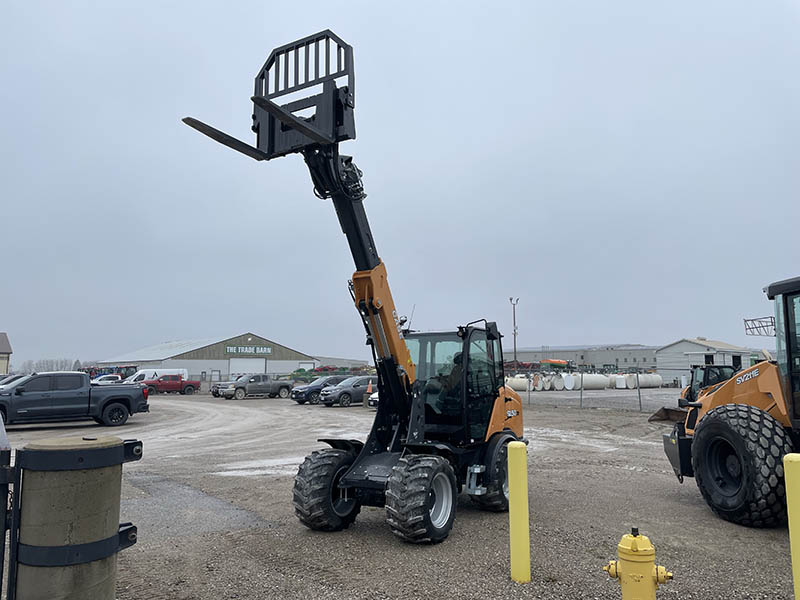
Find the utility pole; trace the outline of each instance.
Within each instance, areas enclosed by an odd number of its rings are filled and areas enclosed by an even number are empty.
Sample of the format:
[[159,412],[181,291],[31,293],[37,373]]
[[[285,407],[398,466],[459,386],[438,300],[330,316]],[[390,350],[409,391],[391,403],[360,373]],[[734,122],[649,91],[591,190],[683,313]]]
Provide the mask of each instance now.
[[513,333],[514,353],[514,365],[516,370],[518,368],[517,355],[517,333],[518,333],[516,321],[516,306],[519,302],[519,298],[514,299],[513,297],[509,297],[509,300],[512,306]]

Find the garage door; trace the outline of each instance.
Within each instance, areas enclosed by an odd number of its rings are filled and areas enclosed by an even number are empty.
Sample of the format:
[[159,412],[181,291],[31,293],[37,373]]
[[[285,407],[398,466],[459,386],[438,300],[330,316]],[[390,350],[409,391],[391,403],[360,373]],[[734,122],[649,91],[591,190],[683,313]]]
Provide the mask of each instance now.
[[262,358],[231,358],[229,361],[229,374],[266,373],[266,359]]

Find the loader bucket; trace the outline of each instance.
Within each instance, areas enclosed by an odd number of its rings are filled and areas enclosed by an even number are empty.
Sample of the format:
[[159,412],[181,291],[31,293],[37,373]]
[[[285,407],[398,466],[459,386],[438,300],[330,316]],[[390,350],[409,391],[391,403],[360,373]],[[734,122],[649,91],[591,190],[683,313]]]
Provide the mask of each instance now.
[[662,407],[648,418],[648,422],[681,422],[685,421],[688,412],[686,408],[672,407]]

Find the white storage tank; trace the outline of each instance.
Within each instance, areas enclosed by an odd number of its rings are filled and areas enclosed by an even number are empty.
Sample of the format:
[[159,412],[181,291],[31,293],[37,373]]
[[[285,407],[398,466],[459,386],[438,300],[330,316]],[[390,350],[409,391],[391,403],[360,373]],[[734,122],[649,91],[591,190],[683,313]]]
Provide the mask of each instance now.
[[[649,388],[659,388],[663,384],[663,380],[661,376],[657,374],[647,373],[638,375],[639,384],[642,389]],[[637,374],[629,374],[624,377],[627,389],[636,389],[637,385]]]
[[616,375],[615,378],[615,389],[627,389],[627,384],[626,377],[623,375]]
[[575,374],[565,374],[563,377],[563,381],[564,389],[569,391],[579,389],[579,375]]
[[564,382],[564,378],[559,374],[555,374],[552,378],[552,385],[555,391],[563,391],[565,387]]
[[548,391],[552,389],[552,381],[551,376],[546,376],[544,377],[543,378],[543,391]]
[[536,391],[543,391],[544,387],[544,377],[538,373],[534,375],[533,384],[533,389]]
[[506,385],[515,391],[519,392],[523,392],[528,390],[528,380],[526,377],[517,375],[513,377],[506,377]]
[[[592,373],[583,374],[583,390],[599,390],[607,388],[609,385],[609,379],[605,376],[601,374]],[[579,374],[575,377],[579,379],[576,385],[576,389],[580,389],[580,376]]]

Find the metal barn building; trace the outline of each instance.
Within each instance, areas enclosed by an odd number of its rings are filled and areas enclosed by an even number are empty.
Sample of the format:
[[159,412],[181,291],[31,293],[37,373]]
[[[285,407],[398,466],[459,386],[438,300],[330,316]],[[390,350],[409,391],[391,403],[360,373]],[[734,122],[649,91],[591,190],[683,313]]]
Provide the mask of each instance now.
[[218,381],[226,379],[231,375],[249,373],[287,374],[299,368],[312,369],[320,365],[315,357],[292,349],[252,333],[245,333],[234,337],[221,339],[217,338],[200,340],[167,342],[110,358],[97,363],[101,366],[109,366],[136,365],[139,369],[152,368],[184,368],[188,370],[190,378],[202,381]]
[[750,363],[751,350],[716,340],[710,340],[703,337],[685,338],[662,347],[656,350],[657,371],[662,377],[665,382],[680,382],[682,375],[690,379],[692,366],[707,364],[712,365],[729,365],[739,368],[749,367]]
[[6,332],[0,332],[0,375],[4,375],[8,374],[10,365],[10,357],[13,352]]

